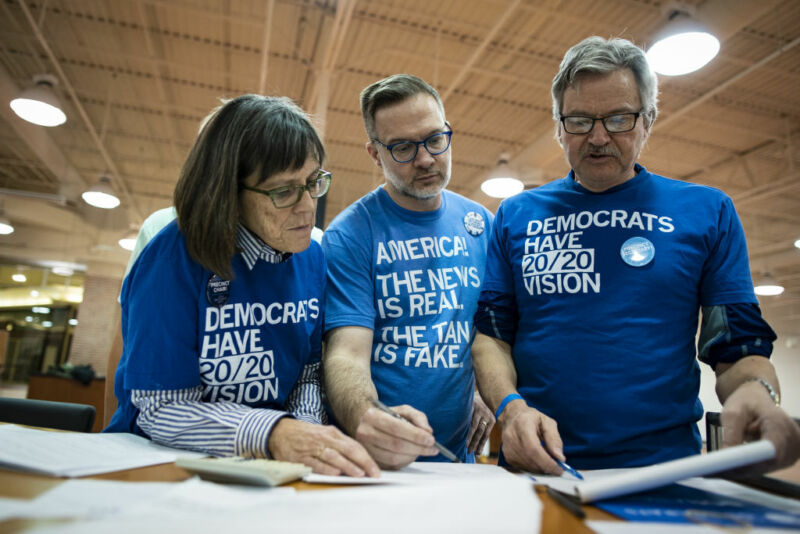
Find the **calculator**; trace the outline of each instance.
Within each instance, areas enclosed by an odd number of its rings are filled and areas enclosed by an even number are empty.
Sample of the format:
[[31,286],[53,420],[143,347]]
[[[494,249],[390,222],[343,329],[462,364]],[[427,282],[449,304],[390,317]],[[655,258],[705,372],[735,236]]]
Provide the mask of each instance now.
[[273,460],[236,457],[225,457],[221,458],[211,457],[202,458],[180,457],[174,462],[177,466],[197,474],[203,479],[216,482],[230,483],[261,486],[276,486],[300,479],[312,472],[311,468],[303,464]]

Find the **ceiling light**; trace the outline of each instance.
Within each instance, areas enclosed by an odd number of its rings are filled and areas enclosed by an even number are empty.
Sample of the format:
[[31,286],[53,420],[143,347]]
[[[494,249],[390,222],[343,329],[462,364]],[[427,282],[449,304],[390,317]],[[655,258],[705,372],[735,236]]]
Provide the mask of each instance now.
[[39,291],[34,289],[30,291],[30,296],[32,297],[36,297],[40,296],[40,292]]
[[6,235],[10,234],[14,232],[14,227],[9,220],[2,216],[0,216],[0,235]]
[[496,198],[506,198],[523,191],[524,187],[523,183],[519,179],[517,174],[509,165],[509,155],[503,152],[499,157],[497,165],[490,173],[487,178],[481,185],[481,190],[487,195]]
[[51,268],[52,272],[57,275],[67,277],[74,275],[74,270],[68,267],[62,266],[55,266]]
[[49,314],[51,310],[50,309],[49,307],[40,306],[36,306],[32,307],[32,313],[43,314]]
[[72,318],[68,320],[68,324],[71,326],[77,326],[78,324],[78,320],[74,318]]
[[10,102],[10,106],[17,116],[27,121],[38,125],[50,127],[57,126],[66,122],[66,116],[62,109],[61,103],[52,88],[57,84],[57,80],[53,75],[42,74],[34,76],[33,80],[36,85],[25,90],[16,98]]
[[794,242],[794,246],[799,249],[800,249],[800,239],[799,239]]
[[13,233],[15,229],[11,223],[4,215],[5,210],[3,201],[0,201],[0,235],[7,235]]
[[12,275],[12,279],[14,282],[23,283],[27,281],[27,278],[25,274],[21,273],[15,273]]
[[134,231],[130,231],[124,238],[119,239],[118,243],[120,247],[128,251],[132,251],[134,248],[137,240],[138,234]]
[[784,291],[784,287],[777,282],[771,275],[765,274],[754,288],[756,295],[763,296],[776,296],[782,294]]
[[114,193],[111,183],[111,177],[104,174],[99,177],[98,182],[82,194],[82,197],[85,202],[92,206],[105,209],[111,209],[115,208],[120,204],[120,200]]
[[719,40],[704,26],[692,18],[682,6],[681,8],[670,11],[667,24],[656,35],[653,40],[653,44],[648,50],[646,55],[652,69],[659,74],[670,76],[682,75],[696,71],[712,60],[718,53],[720,46]]
[[41,323],[43,327],[48,328],[52,327],[53,325],[52,321],[49,321],[45,320],[47,321],[42,321],[42,323]]

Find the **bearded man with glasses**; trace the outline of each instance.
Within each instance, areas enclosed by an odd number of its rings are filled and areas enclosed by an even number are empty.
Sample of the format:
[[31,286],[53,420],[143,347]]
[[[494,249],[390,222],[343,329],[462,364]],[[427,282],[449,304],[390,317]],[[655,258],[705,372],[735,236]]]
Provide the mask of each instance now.
[[[476,392],[470,350],[472,323],[484,269],[485,253],[492,216],[484,207],[445,189],[451,177],[451,137],[453,133],[437,91],[418,77],[402,74],[388,77],[365,88],[360,97],[368,140],[365,147],[374,164],[383,171],[385,183],[348,207],[328,226],[322,241],[329,267],[325,317],[326,349],[323,358],[326,390],[337,423],[364,445],[382,468],[400,468],[417,459],[445,461],[433,444],[436,439],[463,461],[471,461],[488,437],[495,419]],[[373,405],[376,399],[392,407],[402,418],[394,417]]]
[[[572,169],[565,178],[505,200],[498,210],[487,256],[487,272],[480,299],[473,353],[480,390],[502,428],[501,461],[529,471],[561,474],[557,460],[582,469],[637,467],[700,453],[701,441],[696,423],[704,413],[699,398],[700,371],[697,358],[715,369],[726,446],[760,438],[772,440],[776,450],[775,461],[758,466],[764,470],[792,464],[800,453],[800,430],[779,406],[777,374],[769,360],[775,335],[761,315],[752,285],[744,234],[731,199],[717,189],[654,175],[637,162],[657,116],[657,81],[642,50],[626,40],[591,37],[569,49],[551,85],[556,136]],[[697,347],[695,341],[700,310],[703,318]]]

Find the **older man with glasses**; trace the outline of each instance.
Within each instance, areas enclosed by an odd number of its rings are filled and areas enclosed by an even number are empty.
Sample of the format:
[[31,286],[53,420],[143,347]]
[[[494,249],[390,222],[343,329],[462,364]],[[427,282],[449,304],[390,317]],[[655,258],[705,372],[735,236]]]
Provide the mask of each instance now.
[[[400,468],[417,459],[444,461],[435,445],[439,442],[462,461],[470,461],[486,440],[495,420],[476,392],[470,350],[474,312],[484,272],[485,254],[492,216],[485,208],[445,189],[451,177],[451,130],[439,94],[423,80],[411,75],[394,75],[370,85],[361,93],[361,105],[368,138],[366,149],[376,166],[383,171],[385,183],[350,206],[331,223],[322,240],[329,267],[325,317],[326,347],[323,363],[327,393],[334,415],[344,429],[362,443],[382,468]],[[394,417],[376,400],[390,406],[399,417]]]
[[[572,169],[565,178],[505,200],[496,216],[476,323],[479,333],[472,348],[480,390],[502,426],[502,461],[530,471],[561,474],[564,459],[577,468],[594,469],[643,466],[701,452],[701,441],[696,423],[704,413],[698,397],[700,372],[696,357],[715,369],[726,446],[757,438],[771,439],[778,455],[762,470],[792,464],[800,452],[800,430],[780,407],[778,379],[769,358],[775,335],[761,316],[752,286],[744,234],[730,197],[715,189],[653,175],[637,162],[657,115],[657,82],[641,49],[626,40],[591,37],[569,49],[552,84],[556,136]],[[697,348],[695,341],[700,308],[703,316]]]

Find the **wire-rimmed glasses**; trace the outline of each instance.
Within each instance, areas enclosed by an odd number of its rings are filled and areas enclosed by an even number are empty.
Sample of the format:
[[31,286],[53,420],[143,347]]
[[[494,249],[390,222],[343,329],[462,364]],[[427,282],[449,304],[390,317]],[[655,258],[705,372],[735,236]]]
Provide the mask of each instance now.
[[566,132],[572,134],[588,134],[593,128],[596,121],[601,121],[608,133],[622,133],[630,131],[634,129],[638,118],[642,112],[631,112],[629,113],[621,113],[597,118],[581,116],[566,116],[562,115],[560,119]]

